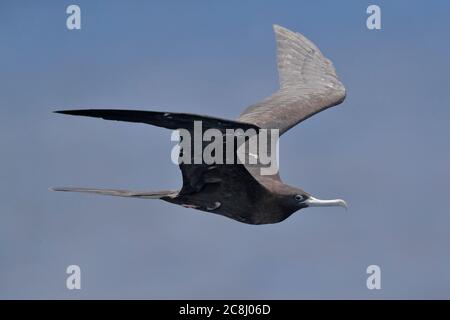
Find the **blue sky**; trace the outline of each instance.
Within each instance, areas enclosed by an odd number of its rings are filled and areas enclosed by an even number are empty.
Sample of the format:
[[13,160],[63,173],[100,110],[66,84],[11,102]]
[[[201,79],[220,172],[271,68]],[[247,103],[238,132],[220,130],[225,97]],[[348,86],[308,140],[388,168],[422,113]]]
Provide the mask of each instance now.
[[[448,88],[450,45],[447,22],[450,3],[442,1],[113,1],[1,1],[0,6],[0,125],[0,298],[347,298],[450,298],[449,212],[450,168]],[[149,126],[52,115],[53,110],[78,107],[125,108],[188,112],[234,118],[247,106],[271,94],[278,86],[272,25],[276,23],[307,35],[333,63],[348,92],[345,104],[312,117],[283,136],[280,145],[281,175],[285,181],[322,198],[344,197],[351,207],[348,213],[338,208],[304,209],[279,225],[253,226],[156,201],[50,193],[49,186],[84,186],[158,190],[181,187],[181,174],[170,160],[170,131]],[[67,265],[79,264],[82,271],[82,291],[68,291],[65,286]],[[82,30],[66,30],[66,6],[76,2],[82,10]],[[367,290],[365,268],[373,263],[382,267],[382,290]],[[382,11],[382,31],[369,31],[366,27],[367,5],[378,4]]]

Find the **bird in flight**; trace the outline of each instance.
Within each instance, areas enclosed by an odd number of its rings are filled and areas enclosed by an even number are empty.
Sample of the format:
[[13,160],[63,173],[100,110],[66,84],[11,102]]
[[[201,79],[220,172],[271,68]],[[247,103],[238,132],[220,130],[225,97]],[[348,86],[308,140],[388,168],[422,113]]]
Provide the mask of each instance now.
[[[317,113],[343,102],[346,95],[345,88],[338,78],[333,65],[312,42],[302,35],[291,31],[278,25],[274,25],[277,47],[277,61],[280,84],[280,89],[264,100],[246,108],[236,120],[230,120],[207,116],[183,113],[109,109],[92,109],[55,111],[62,114],[93,117],[121,121],[149,124],[174,130],[184,129],[192,132],[196,121],[201,121],[204,130],[215,129],[224,132],[228,129],[254,129],[258,131],[262,129],[278,130],[280,136],[294,126]],[[149,191],[133,191],[109,189],[77,188],[55,188],[51,190],[92,193],[104,195],[150,199],[159,199],[186,207],[217,214],[248,224],[269,224],[281,222],[300,209],[310,207],[333,206],[347,207],[345,201],[340,199],[328,200],[320,200],[299,188],[293,187],[283,183],[277,171],[272,174],[261,174],[261,164],[249,164],[236,162],[232,164],[185,163],[181,162],[179,166],[182,173],[183,184],[181,190]]]

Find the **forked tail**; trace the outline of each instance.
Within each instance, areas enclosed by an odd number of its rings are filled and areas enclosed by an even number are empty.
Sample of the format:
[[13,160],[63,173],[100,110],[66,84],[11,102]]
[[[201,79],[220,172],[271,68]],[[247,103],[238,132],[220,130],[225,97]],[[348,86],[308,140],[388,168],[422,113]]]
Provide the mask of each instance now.
[[81,188],[50,188],[51,191],[76,192],[97,194],[104,195],[124,197],[131,197],[147,199],[160,199],[165,197],[169,197],[174,198],[179,192],[174,190],[152,191],[131,191],[127,190],[105,189]]

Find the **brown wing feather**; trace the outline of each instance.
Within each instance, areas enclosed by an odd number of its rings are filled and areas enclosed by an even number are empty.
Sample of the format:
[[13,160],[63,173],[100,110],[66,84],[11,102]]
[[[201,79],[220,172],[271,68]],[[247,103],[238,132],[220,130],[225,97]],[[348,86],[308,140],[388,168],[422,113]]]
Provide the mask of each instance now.
[[342,102],[345,98],[345,89],[337,76],[332,62],[326,58],[314,44],[301,34],[290,31],[282,27],[274,25],[274,30],[276,35],[278,68],[281,88],[270,97],[245,109],[238,119],[240,121],[251,123],[263,128],[275,128],[280,130],[280,135],[295,125],[317,113]]

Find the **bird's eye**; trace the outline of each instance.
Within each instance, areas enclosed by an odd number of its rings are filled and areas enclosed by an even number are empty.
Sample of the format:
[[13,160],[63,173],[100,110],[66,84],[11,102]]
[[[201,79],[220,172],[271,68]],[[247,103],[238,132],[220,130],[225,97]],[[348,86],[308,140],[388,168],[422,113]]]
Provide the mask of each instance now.
[[301,195],[296,195],[295,198],[295,200],[300,201],[304,200],[303,199],[303,196]]

